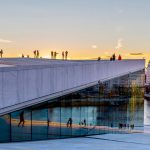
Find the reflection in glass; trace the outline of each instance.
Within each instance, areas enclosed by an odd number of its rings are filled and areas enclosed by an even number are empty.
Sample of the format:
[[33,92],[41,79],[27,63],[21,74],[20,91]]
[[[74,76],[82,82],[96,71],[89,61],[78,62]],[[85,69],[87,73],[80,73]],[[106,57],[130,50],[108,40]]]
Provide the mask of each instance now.
[[60,134],[61,128],[60,124],[61,118],[60,119],[61,115],[60,117],[61,111],[60,106],[61,102],[60,104],[60,99],[56,99],[52,101],[49,101],[48,108],[48,138],[54,139],[55,138],[60,138]]
[[72,106],[71,108],[72,104],[72,96],[71,94],[63,97],[62,96],[61,105],[61,135],[62,139],[64,137],[71,137],[72,135],[72,125],[74,122],[74,120],[72,120]]
[[30,109],[25,109],[23,110],[22,110],[11,113],[11,137],[12,141],[20,141],[31,140],[31,113]]
[[87,135],[88,133],[88,98],[86,97],[88,97],[86,89],[85,90],[81,90],[79,93],[80,95],[80,99],[81,109],[80,107],[81,112],[80,127],[81,132],[81,136]]
[[[51,99],[46,102],[21,110],[15,111],[10,114],[6,115],[0,117],[0,142],[17,141],[48,139],[64,138],[98,134],[111,133],[129,133],[133,130],[139,130],[143,129],[144,117],[144,76],[144,69],[121,77],[112,79],[104,82],[97,83],[97,85],[91,86],[64,96],[55,99]],[[147,124],[150,122],[147,114],[146,122]]]
[[3,115],[5,116],[1,116],[0,119],[0,142],[9,142],[10,140],[10,115]]
[[80,136],[80,126],[82,126],[83,122],[80,117],[81,117],[80,110],[81,112],[80,95],[77,93],[72,93],[72,118],[73,122],[72,127],[72,136]]
[[32,108],[32,140],[47,139],[48,135],[48,112],[47,105],[49,104],[45,103],[43,105],[39,105]]

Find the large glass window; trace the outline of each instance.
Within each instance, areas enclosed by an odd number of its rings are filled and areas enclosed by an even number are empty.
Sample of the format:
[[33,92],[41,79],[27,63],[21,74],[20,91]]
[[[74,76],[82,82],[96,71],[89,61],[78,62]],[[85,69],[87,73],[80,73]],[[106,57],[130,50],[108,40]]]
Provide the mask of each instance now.
[[80,107],[81,105],[80,100],[80,96],[79,92],[75,92],[77,93],[72,93],[72,118],[73,122],[72,127],[72,136],[80,136],[80,126],[82,126],[83,122],[82,120],[81,122],[81,107]]
[[48,103],[44,103],[43,105],[39,105],[32,107],[32,140],[47,139],[48,137]]
[[89,136],[91,134],[99,134],[99,121],[98,119],[99,111],[98,107],[99,109],[99,89],[98,85],[94,86],[93,86],[87,89],[88,93],[88,105],[89,103],[88,112],[88,132]]
[[71,137],[72,135],[72,126],[74,122],[74,120],[72,118],[72,96],[70,93],[69,95],[62,97],[61,104],[61,137],[63,138],[67,137]]
[[81,113],[80,126],[81,130],[80,128],[81,132],[80,131],[82,137],[83,136],[88,134],[88,97],[86,89],[83,89],[85,90],[81,90],[79,93],[80,95],[80,99],[81,109],[80,107]]
[[55,100],[50,100],[48,106],[48,138],[54,139],[55,138],[60,138],[61,125],[60,120],[61,122],[61,111],[60,106],[61,102],[60,100],[62,99],[53,99]]
[[5,116],[1,116],[0,119],[0,142],[9,142],[10,140],[10,115],[3,115]]

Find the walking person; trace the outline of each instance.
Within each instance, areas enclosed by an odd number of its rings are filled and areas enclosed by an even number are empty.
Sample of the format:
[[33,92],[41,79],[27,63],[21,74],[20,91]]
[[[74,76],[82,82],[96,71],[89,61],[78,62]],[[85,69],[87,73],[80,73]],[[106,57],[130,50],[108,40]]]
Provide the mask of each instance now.
[[66,51],[65,54],[65,60],[67,60],[68,55],[68,51]]
[[22,123],[22,127],[23,127],[25,122],[24,119],[24,112],[23,110],[20,114],[20,122],[18,124],[18,128]]

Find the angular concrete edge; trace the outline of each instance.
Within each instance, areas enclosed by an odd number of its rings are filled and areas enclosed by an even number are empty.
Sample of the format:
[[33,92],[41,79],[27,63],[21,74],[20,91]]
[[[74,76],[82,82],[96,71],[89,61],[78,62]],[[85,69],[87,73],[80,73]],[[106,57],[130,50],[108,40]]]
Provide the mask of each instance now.
[[141,68],[137,68],[139,69],[131,71],[121,74],[117,74],[119,75],[112,76],[95,81],[81,86],[70,88],[72,89],[63,90],[65,91],[60,91],[56,93],[52,93],[52,94],[41,97],[36,98],[31,100],[20,103],[7,107],[0,109],[0,116],[3,116],[1,115],[7,114],[11,112],[16,111],[20,109],[21,109],[32,106],[32,105],[39,104],[39,103],[46,102],[48,100],[54,99],[60,97],[71,93],[74,92],[81,90],[85,88],[87,88],[91,86],[93,86],[97,84],[99,83],[97,82],[103,82],[116,78],[136,72],[144,69],[143,67]]

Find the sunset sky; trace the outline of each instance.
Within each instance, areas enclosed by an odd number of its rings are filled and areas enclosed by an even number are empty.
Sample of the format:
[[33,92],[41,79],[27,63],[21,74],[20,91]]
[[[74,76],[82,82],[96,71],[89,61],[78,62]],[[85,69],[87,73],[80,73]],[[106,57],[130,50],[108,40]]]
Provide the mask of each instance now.
[[67,50],[69,51],[69,58],[74,59],[87,59],[96,58],[100,56],[105,59],[110,57],[112,53],[121,54],[123,58],[146,58],[148,62],[150,55],[150,0],[0,0],[0,48],[4,49],[4,57],[18,57],[23,53],[24,55],[28,54],[33,58],[33,50],[38,49],[42,57],[50,57],[50,51],[57,51],[59,54],[58,58],[61,58],[61,52]]

